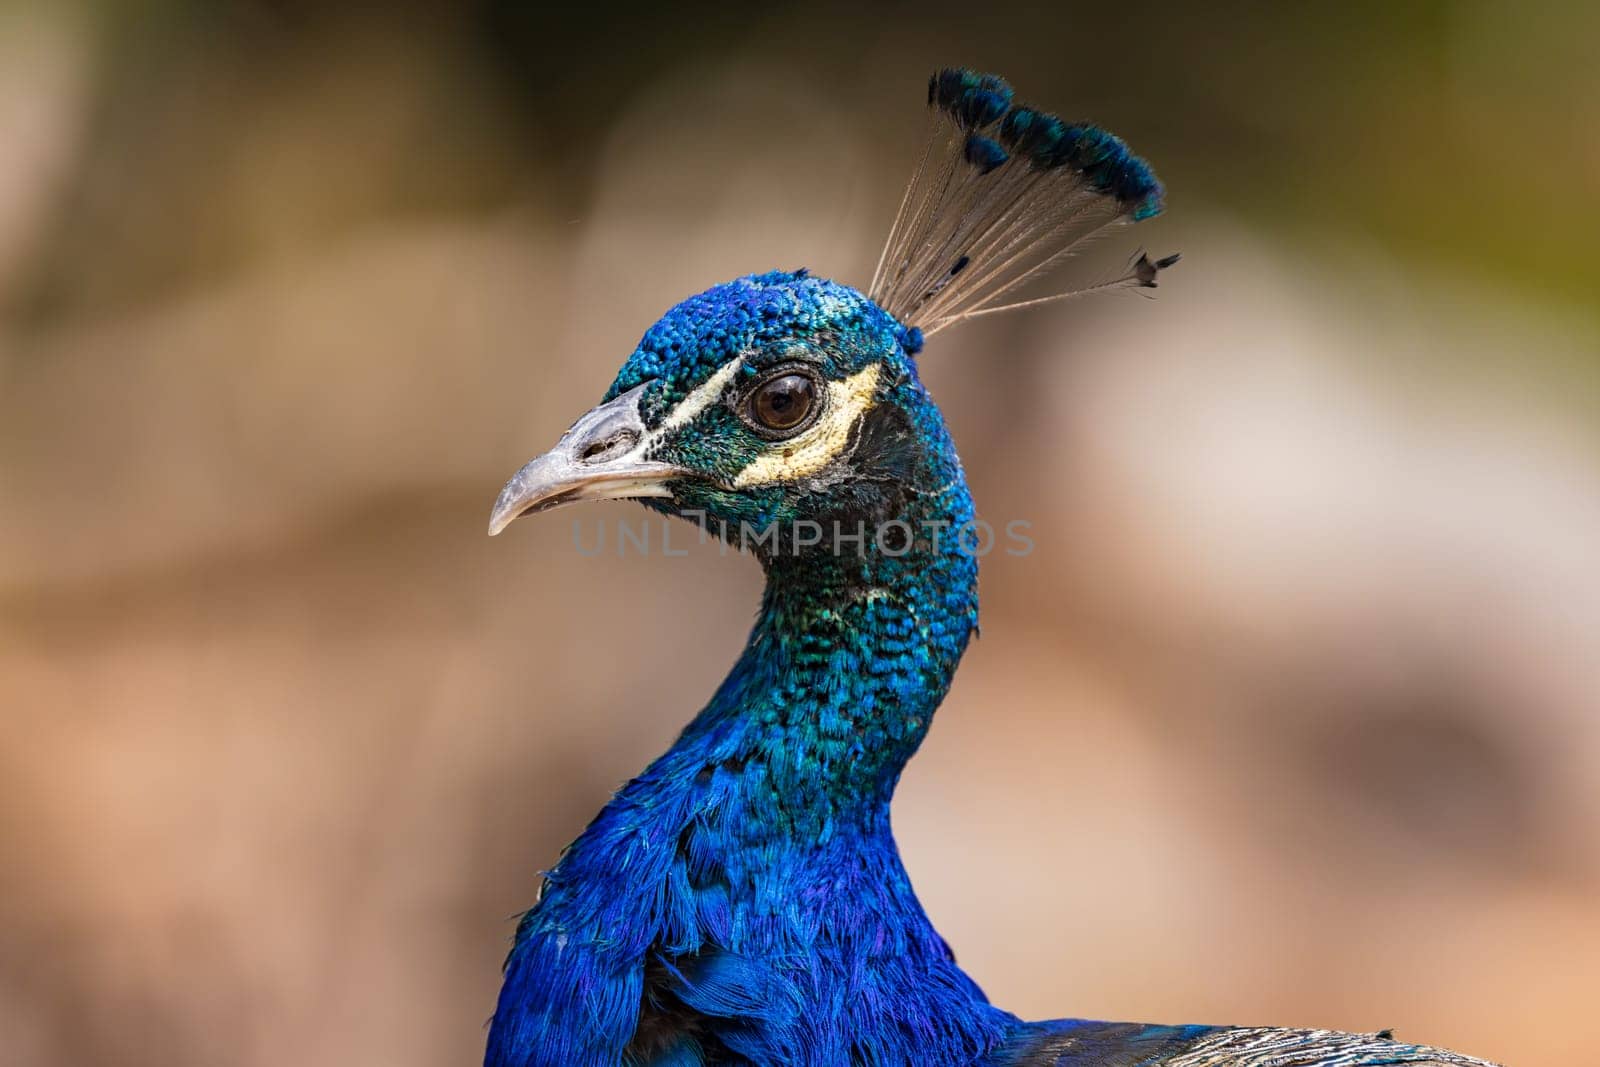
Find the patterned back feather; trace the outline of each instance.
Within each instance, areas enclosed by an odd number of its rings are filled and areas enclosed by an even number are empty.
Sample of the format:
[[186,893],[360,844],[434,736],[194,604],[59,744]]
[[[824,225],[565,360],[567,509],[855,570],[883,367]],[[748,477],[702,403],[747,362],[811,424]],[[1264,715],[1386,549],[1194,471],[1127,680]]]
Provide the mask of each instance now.
[[1159,215],[1164,191],[1148,165],[1113,134],[1092,125],[1070,122],[1014,101],[1012,88],[997,76],[951,68],[930,76],[927,97],[932,127],[920,161],[907,188],[871,284],[868,295],[900,321],[927,334],[972,317],[1106,289],[1155,286],[1157,273],[1178,260],[1176,254],[1153,261],[1141,254],[1123,276],[1088,287],[1006,304],[1000,301],[1069,257],[1086,240],[1117,226]]
[[1390,1030],[1362,1034],[1313,1029],[1242,1027],[1164,1026],[1061,1020],[1029,1025],[1043,1034],[1037,1040],[1016,1042],[996,1056],[988,1067],[1497,1067],[1488,1061],[1397,1039]]

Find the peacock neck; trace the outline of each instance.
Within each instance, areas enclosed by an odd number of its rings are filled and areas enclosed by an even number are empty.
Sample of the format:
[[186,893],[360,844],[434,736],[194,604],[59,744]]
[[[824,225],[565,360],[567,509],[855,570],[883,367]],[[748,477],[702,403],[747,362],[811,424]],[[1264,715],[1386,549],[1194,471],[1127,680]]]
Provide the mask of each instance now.
[[[543,898],[519,927],[490,1049],[534,1045],[545,1063],[673,1062],[680,1040],[728,1053],[714,1062],[823,1064],[846,1063],[846,1048],[870,1048],[876,1063],[968,1064],[1003,1041],[1017,1020],[991,1004],[958,965],[916,898],[889,828],[889,802],[902,769],[922,741],[977,621],[976,557],[955,534],[972,519],[972,503],[952,457],[942,480],[914,482],[892,513],[915,536],[848,550],[770,556],[761,612],[742,655],[715,695],[668,752],[618,792],[547,876]],[[596,1053],[585,1059],[566,1044],[570,1034],[586,1035]],[[595,1003],[614,1009],[597,1018]]]
[[977,619],[977,563],[971,544],[972,504],[958,469],[938,489],[908,496],[892,520],[857,525],[855,519],[823,534],[823,544],[801,555],[776,554],[763,560],[768,577],[760,612],[743,654],[711,702],[684,732],[674,751],[712,763],[735,762],[746,776],[759,776],[774,805],[764,816],[805,836],[829,824],[887,827],[887,805],[904,766],[920,744],[949,686]]

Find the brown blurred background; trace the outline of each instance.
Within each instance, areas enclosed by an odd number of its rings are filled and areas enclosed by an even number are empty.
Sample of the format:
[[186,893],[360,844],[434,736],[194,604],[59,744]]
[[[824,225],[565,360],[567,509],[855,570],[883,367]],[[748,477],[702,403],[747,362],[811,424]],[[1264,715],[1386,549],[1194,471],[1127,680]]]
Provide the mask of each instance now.
[[1109,124],[1153,160],[1170,188],[1170,214],[1106,249],[1186,253],[1154,302],[1113,296],[940,335],[922,361],[962,447],[982,512],[1034,523],[1035,554],[987,562],[983,630],[895,809],[906,860],[934,917],[991,996],[1022,1014],[1382,1028],[1528,1067],[1600,1063],[1592,1012],[1600,987],[1600,119],[1594,4],[1058,5],[1048,13],[931,4],[601,8],[484,0],[447,5],[141,1],[5,3],[0,24],[0,1063],[30,1065],[475,1064],[512,923],[559,848],[706,698],[740,645],[760,588],[757,567],[703,547],[686,558],[581,558],[570,526],[643,514],[595,505],[483,536],[500,482],[595,400],[648,323],[679,297],[747,271],[804,265],[858,285],[867,278],[918,144],[924,75],[951,61],[1003,71],[1030,99]]

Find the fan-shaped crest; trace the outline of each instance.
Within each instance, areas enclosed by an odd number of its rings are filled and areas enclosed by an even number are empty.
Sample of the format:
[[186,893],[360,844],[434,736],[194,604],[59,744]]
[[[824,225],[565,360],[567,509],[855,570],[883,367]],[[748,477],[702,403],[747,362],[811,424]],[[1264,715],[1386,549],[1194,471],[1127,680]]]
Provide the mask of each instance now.
[[932,115],[931,133],[896,217],[868,294],[904,324],[930,334],[967,318],[1111,288],[1155,286],[1157,273],[1177,260],[1176,255],[1153,261],[1141,254],[1123,276],[1088,287],[1006,304],[1003,299],[1067,258],[1088,239],[1117,226],[1153,217],[1162,211],[1163,188],[1149,167],[1113,134],[1092,125],[1070,122],[1015,101],[1010,86],[997,76],[947,68],[929,77],[927,102]]

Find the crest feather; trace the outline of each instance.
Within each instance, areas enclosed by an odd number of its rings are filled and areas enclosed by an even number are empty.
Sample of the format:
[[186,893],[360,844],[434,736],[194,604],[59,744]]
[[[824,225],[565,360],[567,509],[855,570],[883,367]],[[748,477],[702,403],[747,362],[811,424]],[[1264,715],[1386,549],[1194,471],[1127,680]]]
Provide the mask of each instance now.
[[1113,288],[1156,286],[1156,274],[1178,260],[1176,255],[1153,260],[1141,255],[1123,276],[1096,285],[1015,303],[1001,303],[1003,298],[1062,262],[1087,240],[1118,226],[1150,218],[1162,212],[1164,190],[1149,166],[1118,137],[1093,125],[1070,122],[1015,101],[1011,87],[997,76],[949,67],[929,77],[927,100],[932,117],[929,138],[899,208],[869,290],[870,297],[908,327],[929,334],[972,317]]

